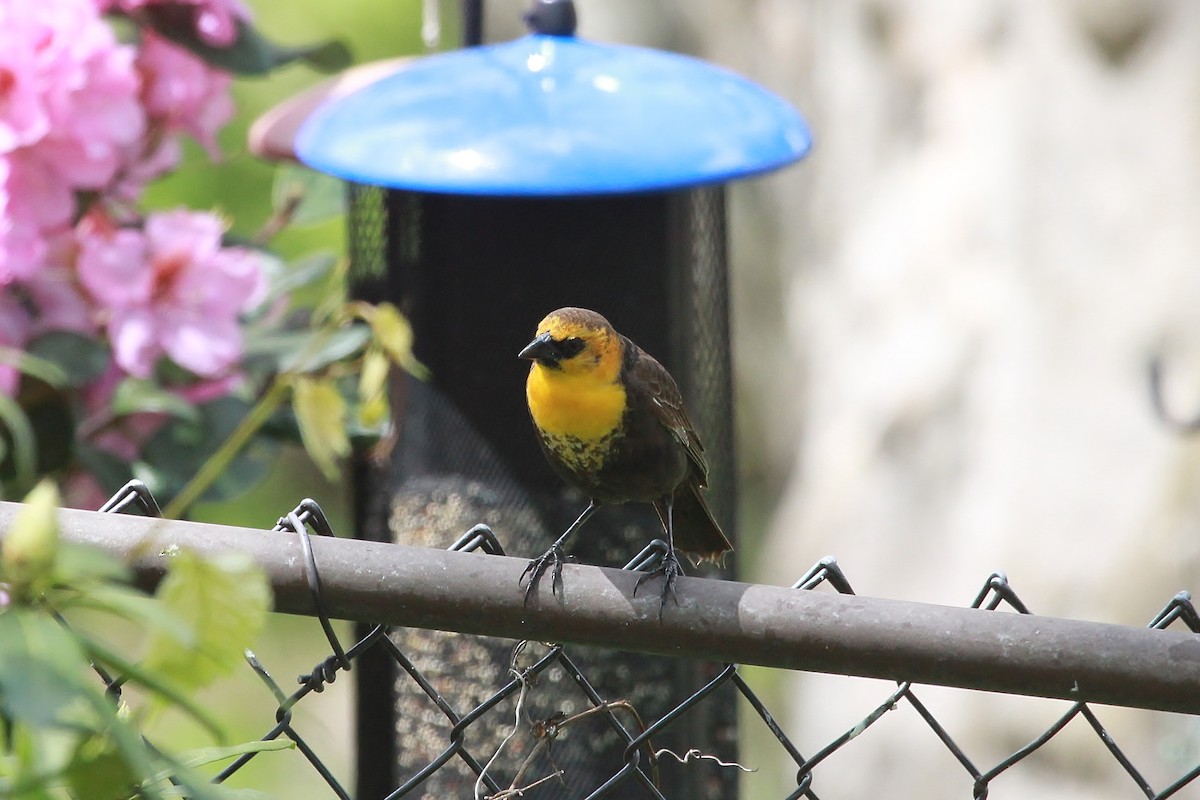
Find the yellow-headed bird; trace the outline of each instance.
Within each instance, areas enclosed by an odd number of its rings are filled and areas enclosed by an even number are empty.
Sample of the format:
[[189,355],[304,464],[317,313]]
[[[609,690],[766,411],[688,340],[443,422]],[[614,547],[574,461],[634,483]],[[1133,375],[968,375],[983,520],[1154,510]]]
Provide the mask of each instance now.
[[561,585],[562,545],[603,503],[652,502],[666,533],[668,550],[658,569],[640,579],[638,585],[652,575],[663,575],[662,605],[673,592],[675,578],[683,572],[674,545],[703,559],[717,559],[732,548],[703,499],[707,470],[703,448],[688,417],[674,379],[660,363],[614,329],[603,316],[587,309],[567,307],[552,312],[538,324],[536,336],[518,355],[532,362],[526,385],[527,403],[544,453],[557,474],[591,498],[587,508],[545,554],[531,561],[521,578],[529,577],[526,599],[545,570],[553,565],[552,592]]

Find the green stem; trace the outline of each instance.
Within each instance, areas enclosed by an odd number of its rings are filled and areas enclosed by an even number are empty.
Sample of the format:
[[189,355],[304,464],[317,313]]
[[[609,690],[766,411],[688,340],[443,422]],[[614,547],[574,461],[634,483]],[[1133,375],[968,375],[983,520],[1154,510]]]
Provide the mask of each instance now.
[[290,380],[284,376],[276,376],[268,390],[227,439],[200,468],[192,478],[166,506],[163,513],[166,518],[180,518],[226,470],[235,457],[282,403],[290,389]]

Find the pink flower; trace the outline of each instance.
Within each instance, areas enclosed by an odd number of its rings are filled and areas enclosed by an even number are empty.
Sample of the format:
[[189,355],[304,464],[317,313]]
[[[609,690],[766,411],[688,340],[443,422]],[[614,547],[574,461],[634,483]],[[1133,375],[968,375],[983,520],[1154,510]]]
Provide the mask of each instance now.
[[237,35],[237,20],[248,21],[251,16],[249,8],[239,0],[191,0],[191,4],[196,7],[196,31],[206,43],[215,46],[227,46],[233,44]]
[[36,312],[33,318],[30,333],[31,338],[52,331],[69,331],[87,335],[96,333],[93,308],[76,285],[72,273],[60,267],[46,267],[20,285],[29,302]]
[[144,118],[138,100],[139,79],[133,68],[133,49],[117,42],[111,29],[99,16],[90,0],[26,0],[8,4],[0,33],[0,153],[11,153],[26,147],[74,187],[99,188],[112,179],[121,163],[124,151],[144,133]]
[[[107,372],[84,388],[82,395],[85,417],[79,428],[91,446],[127,462],[136,461],[146,442],[172,420],[168,414],[153,412],[138,412],[114,418],[111,407],[115,392],[127,375],[117,367],[110,367]],[[243,385],[243,377],[235,372],[215,379],[200,379],[188,385],[165,387],[189,403],[199,405],[230,395]]]
[[45,249],[45,244],[36,225],[32,225],[20,205],[13,202],[14,188],[11,178],[12,166],[7,156],[0,155],[0,290],[18,278],[27,275],[41,259]]
[[45,253],[43,237],[66,228],[75,214],[75,192],[102,189],[116,176],[145,132],[145,119],[138,97],[140,79],[133,67],[133,48],[119,44],[91,0],[10,0],[0,6],[0,181],[5,201],[0,204],[0,284],[31,275]]
[[46,235],[67,226],[74,210],[75,198],[70,186],[27,147],[0,157],[0,251],[0,285],[32,276],[41,265],[47,251]]
[[174,169],[181,160],[182,152],[179,136],[164,136],[152,149],[148,149],[125,170],[117,182],[111,186],[108,193],[111,200],[134,205],[146,184],[158,177]]
[[90,215],[78,228],[79,253],[77,268],[81,282],[94,299],[108,311],[107,329],[115,361],[121,368],[138,377],[150,377],[157,359],[164,355],[199,376],[209,378],[224,375],[240,359],[242,344],[238,316],[261,302],[265,287],[260,258],[247,249],[221,247],[224,224],[212,214],[180,210],[150,215],[143,230],[118,229],[97,215]]
[[190,21],[196,33],[204,43],[214,47],[226,47],[232,45],[237,37],[237,21],[249,21],[251,17],[250,9],[240,0],[94,0],[101,11],[118,10],[133,14],[142,9],[162,10],[171,15],[171,21],[175,22],[173,11],[190,15]]
[[202,405],[233,394],[245,384],[245,376],[240,373],[230,373],[224,376],[209,380],[200,380],[186,386],[172,387],[173,392],[193,405]]
[[149,31],[144,31],[136,65],[143,79],[142,100],[152,124],[167,133],[186,132],[203,145],[212,159],[219,157],[215,138],[217,131],[233,117],[234,107],[229,90],[231,79],[227,73],[212,68],[195,55]]
[[37,41],[29,36],[31,26],[22,9],[9,8],[0,19],[0,154],[37,141],[46,134],[50,125],[47,110],[44,104],[39,80],[36,49]]
[[96,510],[106,502],[110,494],[104,488],[96,477],[80,469],[75,469],[60,479],[63,507],[88,510]]
[[[17,298],[7,291],[0,289],[0,348],[19,350],[24,346],[28,338],[30,326],[29,316]],[[0,394],[14,397],[20,381],[20,372],[13,366],[0,362]]]
[[111,410],[112,400],[118,387],[128,376],[118,368],[110,365],[108,370],[84,389],[82,397],[86,415],[79,428],[91,446],[126,462],[135,462],[143,446],[170,418],[163,413],[143,412],[124,415],[114,420]]
[[[59,330],[91,335],[96,332],[93,309],[76,284],[72,271],[66,265],[68,260],[60,239],[42,243],[50,264],[39,269],[21,281],[11,281],[5,286],[0,286],[0,347],[22,349],[32,340],[47,332]],[[19,374],[13,367],[0,365],[0,394],[14,394],[19,382]]]

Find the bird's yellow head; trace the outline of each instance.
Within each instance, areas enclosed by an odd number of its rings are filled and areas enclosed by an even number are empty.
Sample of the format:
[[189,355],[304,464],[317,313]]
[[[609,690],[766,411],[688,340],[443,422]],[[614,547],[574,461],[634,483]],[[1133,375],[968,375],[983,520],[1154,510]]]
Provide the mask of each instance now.
[[622,340],[609,322],[601,315],[587,309],[568,307],[553,311],[539,323],[536,337],[519,353],[520,357],[533,360],[535,370],[539,367],[561,377],[585,378],[602,383],[611,383],[618,378],[623,356]]
[[602,457],[604,444],[619,425],[626,406],[626,394],[620,378],[623,355],[622,339],[604,318],[594,312],[578,308],[563,308],[549,314],[539,324],[536,337],[518,355],[533,362],[526,384],[527,401],[534,422],[546,442],[558,442],[550,446],[562,451],[562,456],[574,468],[582,469]]

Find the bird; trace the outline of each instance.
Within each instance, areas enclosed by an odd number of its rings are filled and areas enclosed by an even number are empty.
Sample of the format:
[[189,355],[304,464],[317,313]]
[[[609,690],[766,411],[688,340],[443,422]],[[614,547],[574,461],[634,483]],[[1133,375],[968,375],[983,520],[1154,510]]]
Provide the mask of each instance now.
[[708,469],[703,446],[688,415],[675,380],[658,361],[618,331],[599,313],[584,308],[564,307],[549,313],[537,326],[535,337],[520,352],[518,357],[532,361],[526,383],[526,401],[542,451],[558,476],[589,498],[589,505],[543,555],[530,561],[519,580],[526,581],[525,602],[544,572],[553,567],[551,594],[560,590],[564,543],[603,505],[639,502],[652,503],[666,534],[667,550],[657,569],[640,577],[633,593],[649,578],[663,576],[659,618],[682,570],[675,546],[703,560],[719,561],[732,547],[704,500]]

